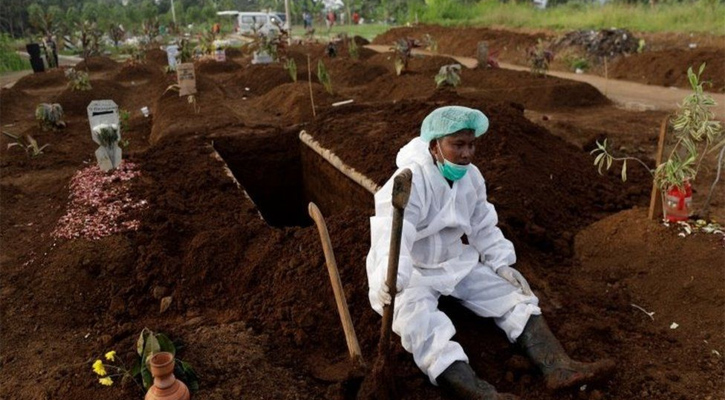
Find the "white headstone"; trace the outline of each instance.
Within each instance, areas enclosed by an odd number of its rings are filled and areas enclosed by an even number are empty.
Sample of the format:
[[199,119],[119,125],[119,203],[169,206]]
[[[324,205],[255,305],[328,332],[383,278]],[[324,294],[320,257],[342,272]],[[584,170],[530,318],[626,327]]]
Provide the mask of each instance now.
[[168,64],[171,71],[176,70],[176,57],[179,53],[177,45],[171,45],[166,48]]
[[[106,172],[119,166],[122,158],[122,151],[118,145],[121,138],[121,133],[119,121],[119,112],[118,105],[112,100],[93,100],[87,108],[88,116],[93,141],[101,146],[95,152],[100,169]],[[105,127],[110,127],[116,130],[117,134],[117,139],[112,143],[102,143],[98,136],[99,130]]]

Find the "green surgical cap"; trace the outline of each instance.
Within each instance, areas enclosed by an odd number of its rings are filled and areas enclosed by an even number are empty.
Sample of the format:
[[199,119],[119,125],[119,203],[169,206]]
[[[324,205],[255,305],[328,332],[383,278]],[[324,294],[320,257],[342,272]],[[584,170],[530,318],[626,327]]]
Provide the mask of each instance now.
[[479,137],[488,130],[489,124],[488,118],[481,111],[461,106],[447,106],[438,108],[431,112],[422,122],[420,136],[424,141],[429,142],[457,132],[463,129],[469,129],[474,131],[475,137]]

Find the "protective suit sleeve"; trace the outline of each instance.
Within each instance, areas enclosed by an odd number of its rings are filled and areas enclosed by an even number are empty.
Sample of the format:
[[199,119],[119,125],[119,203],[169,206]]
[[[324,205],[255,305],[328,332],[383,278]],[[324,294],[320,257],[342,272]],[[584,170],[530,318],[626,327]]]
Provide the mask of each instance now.
[[[369,299],[374,310],[382,314],[383,305],[381,291],[385,285],[387,274],[392,224],[393,207],[391,202],[392,186],[392,178],[375,194],[376,208],[376,214],[371,219],[371,248],[367,258],[366,266],[369,286]],[[397,280],[397,287],[400,291],[404,291],[410,281],[413,270],[413,260],[411,256],[411,250],[415,241],[417,233],[416,227],[420,218],[420,194],[416,189],[415,172],[409,200],[404,212],[404,217]]]
[[477,194],[475,207],[471,220],[471,233],[468,237],[469,243],[477,249],[481,256],[481,262],[493,269],[495,271],[504,266],[510,266],[516,262],[516,256],[513,244],[503,236],[503,234],[497,226],[498,222],[498,217],[494,206],[487,201],[485,182],[479,171],[475,169],[476,177],[475,185]]

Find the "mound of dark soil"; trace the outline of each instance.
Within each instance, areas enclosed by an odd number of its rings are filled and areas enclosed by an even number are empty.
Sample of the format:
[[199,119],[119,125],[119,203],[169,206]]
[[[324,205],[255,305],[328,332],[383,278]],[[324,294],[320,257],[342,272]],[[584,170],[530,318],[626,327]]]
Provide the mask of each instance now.
[[153,64],[163,67],[168,66],[168,59],[167,52],[158,48],[154,48],[146,51],[145,56],[146,61]]
[[112,100],[120,106],[123,102],[127,89],[115,81],[101,80],[91,80],[92,89],[87,91],[75,90],[67,88],[54,100],[62,106],[64,111],[67,115],[78,116],[83,116],[87,115],[87,106],[94,100],[103,100],[108,99]]
[[696,74],[701,64],[705,63],[706,67],[701,77],[701,81],[710,81],[712,85],[705,85],[706,90],[721,93],[725,92],[725,51],[717,48],[699,48],[685,50],[675,49],[656,51],[646,51],[642,53],[636,53],[620,59],[612,65],[609,73],[611,78],[634,81],[654,85],[684,87],[690,87],[686,72],[691,66]]
[[135,81],[155,78],[159,78],[162,73],[158,66],[154,64],[149,64],[145,62],[140,63],[136,62],[128,62],[123,64],[119,72],[115,75],[115,79],[121,81]]
[[195,68],[198,73],[205,74],[231,73],[239,70],[243,67],[234,61],[228,60],[221,62],[219,62],[213,59],[204,59],[199,61],[195,62]]
[[[263,95],[275,87],[292,82],[289,72],[279,63],[262,65],[262,64],[252,65],[238,72],[232,81],[237,85],[244,88],[249,88],[249,94],[257,96]],[[305,64],[297,63],[298,69],[298,80],[307,79],[306,60]],[[315,63],[313,73],[317,70]]]
[[95,56],[93,57],[89,57],[78,63],[75,67],[78,70],[93,72],[101,72],[112,71],[120,68],[120,64],[113,60],[107,57],[103,56]]
[[[291,123],[294,124],[313,120],[313,113],[308,82],[304,81],[300,81],[293,83],[287,83],[274,88],[262,96],[255,100],[255,105],[261,109],[279,116],[286,116],[291,118]],[[312,83],[312,91],[316,108],[327,108],[334,102],[341,99],[337,96],[329,94],[321,84],[317,83]]]
[[57,68],[44,72],[27,75],[18,80],[12,87],[21,90],[30,89],[40,89],[51,88],[65,85],[69,82],[65,75],[65,69]]
[[229,47],[225,49],[225,56],[228,58],[235,58],[244,56],[244,54],[239,48]]

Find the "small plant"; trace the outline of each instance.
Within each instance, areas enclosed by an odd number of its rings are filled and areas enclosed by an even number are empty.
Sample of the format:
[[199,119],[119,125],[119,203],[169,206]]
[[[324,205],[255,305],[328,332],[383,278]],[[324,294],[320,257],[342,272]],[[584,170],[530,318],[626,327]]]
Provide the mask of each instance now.
[[460,85],[461,81],[460,75],[461,71],[461,64],[452,64],[450,65],[446,65],[441,67],[438,74],[435,77],[436,87],[439,88],[443,86],[449,86],[454,88]]
[[288,72],[293,82],[297,82],[297,66],[295,61],[294,58],[289,58],[284,65],[284,70],[285,68]]
[[[118,379],[120,377],[122,384],[129,379],[133,380],[143,393],[153,385],[153,380],[148,363],[153,354],[161,352],[169,352],[175,356],[179,346],[174,344],[167,336],[161,333],[155,333],[147,328],[143,328],[136,343],[136,355],[129,369],[126,366],[114,350],[108,352],[104,355],[105,361],[98,359],[92,364],[92,369],[99,377],[99,383],[105,386],[111,386],[114,382],[114,378]],[[199,387],[198,376],[190,364],[176,358],[174,373],[175,377],[185,383],[191,391],[196,391]]]
[[65,71],[65,75],[69,80],[69,87],[74,91],[86,91],[92,89],[89,76],[87,72],[83,71],[78,71],[73,68],[70,68]]
[[433,53],[437,53],[438,51],[438,42],[429,34],[425,34],[422,41],[422,47],[429,51]]
[[614,161],[622,161],[621,177],[626,182],[627,161],[632,160],[640,163],[652,174],[655,185],[663,191],[668,191],[673,188],[684,191],[686,185],[694,181],[705,155],[725,146],[725,139],[721,139],[723,132],[721,122],[716,120],[711,109],[717,105],[713,98],[704,92],[703,86],[700,77],[705,67],[704,62],[696,75],[690,66],[687,73],[693,92],[684,99],[674,117],[669,121],[673,131],[675,143],[666,160],[654,168],[648,167],[646,163],[635,157],[615,157],[612,153],[606,139],[601,144],[597,141],[597,148],[590,153],[596,155],[594,163],[598,168],[600,173],[603,167],[610,168]]
[[43,131],[52,130],[58,130],[66,127],[66,123],[62,119],[64,114],[61,105],[56,103],[51,104],[47,103],[41,103],[36,107],[35,116],[38,121],[40,126]]
[[321,59],[318,62],[318,69],[317,73],[318,79],[328,93],[333,94],[332,83],[328,72],[325,65]]
[[395,65],[396,75],[400,76],[403,72],[407,71],[408,64],[412,56],[413,49],[421,47],[421,43],[412,38],[404,38],[397,41],[395,45],[392,49],[395,53],[395,57],[394,61]]
[[117,126],[114,124],[99,124],[93,128],[93,132],[94,136],[98,139],[99,144],[105,147],[110,147],[117,143],[120,137]]
[[584,71],[588,70],[590,68],[589,61],[585,58],[574,58],[570,60],[570,66],[572,70],[577,71],[577,70]]
[[532,74],[538,76],[545,76],[548,71],[551,61],[553,61],[554,55],[551,51],[546,48],[542,40],[539,38],[537,44],[528,48],[526,52],[526,55],[530,68]]
[[359,47],[355,41],[353,36],[352,38],[351,36],[348,48],[348,52],[350,56],[351,59],[355,60],[359,59]]
[[[130,111],[123,109],[119,109],[119,116],[120,130],[125,134],[130,128]],[[127,148],[130,143],[129,138],[119,140],[119,145],[123,148]]]
[[8,144],[7,148],[9,149],[16,146],[21,148],[25,151],[26,155],[30,158],[34,158],[42,154],[44,149],[50,145],[46,144],[42,146],[39,146],[36,140],[31,136],[26,134],[25,139],[18,135],[3,131],[6,136],[16,141]]
[[638,43],[637,53],[641,53],[645,50],[646,46],[646,42],[645,39],[641,38]]

